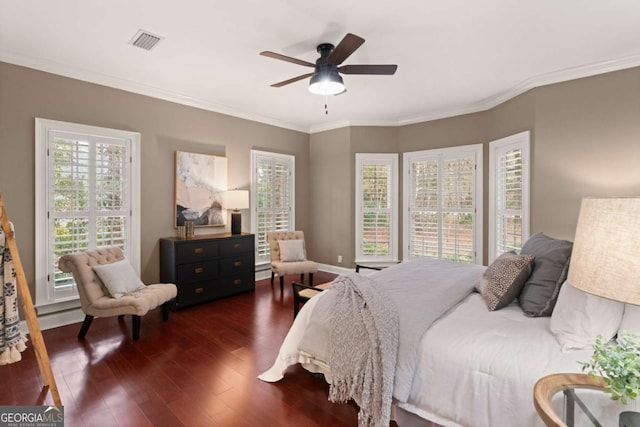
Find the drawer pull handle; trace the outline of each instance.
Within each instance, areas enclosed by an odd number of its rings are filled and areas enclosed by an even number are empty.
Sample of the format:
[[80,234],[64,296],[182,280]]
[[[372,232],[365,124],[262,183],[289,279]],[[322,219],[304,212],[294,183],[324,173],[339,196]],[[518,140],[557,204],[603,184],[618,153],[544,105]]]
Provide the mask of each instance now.
[[196,269],[194,270],[196,274],[198,274],[203,273],[204,269],[205,268],[199,267],[198,268],[194,268]]
[[203,288],[196,288],[195,291],[196,294],[200,294],[203,293]]
[[240,285],[242,282],[242,280],[240,279],[235,279],[234,281],[234,285]]
[[194,251],[195,254],[202,254],[204,251],[204,249],[202,248],[195,248]]
[[234,262],[234,267],[241,267],[242,263],[241,261],[238,261]]
[[239,249],[241,248],[241,244],[239,243],[235,243],[234,245],[234,249]]

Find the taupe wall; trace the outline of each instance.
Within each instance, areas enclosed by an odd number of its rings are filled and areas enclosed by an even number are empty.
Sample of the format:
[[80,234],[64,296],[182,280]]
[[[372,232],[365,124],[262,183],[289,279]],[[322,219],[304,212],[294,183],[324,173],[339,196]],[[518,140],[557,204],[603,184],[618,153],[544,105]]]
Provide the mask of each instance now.
[[531,199],[532,211],[532,230],[544,231],[557,236],[572,239],[577,221],[580,199],[584,196],[640,196],[640,68],[632,69],[540,88],[536,92],[535,120],[534,185]]
[[[228,186],[248,189],[250,182],[250,149],[254,148],[292,154],[296,156],[296,188],[298,193],[296,201],[296,226],[306,231],[309,224],[309,151],[309,135],[173,103],[0,62],[0,191],[5,199],[10,217],[16,225],[19,249],[29,283],[34,284],[35,234],[34,158],[34,121],[36,117],[141,132],[141,158],[142,278],[146,283],[159,280],[159,238],[173,235],[174,151],[179,150],[226,156],[228,160]],[[243,211],[243,230],[248,231],[250,227],[250,210]],[[217,228],[198,229],[198,232],[221,232],[225,229]]]
[[[640,68],[625,70],[532,89],[488,111],[399,127],[395,144],[399,153],[410,151],[484,143],[484,175],[485,263],[487,258],[488,178],[488,142],[526,130],[531,131],[531,234],[540,231],[559,238],[573,239],[581,197],[589,196],[640,196]],[[349,218],[312,214],[313,228],[319,230],[353,227],[355,219],[352,206],[353,202],[349,200],[352,213]],[[313,252],[320,260],[331,260],[334,247],[348,247],[354,239],[353,229],[339,240],[333,241],[331,247],[323,245]],[[339,186],[333,174],[316,174],[314,187],[321,188],[333,187],[337,192],[354,193],[353,187]],[[312,149],[312,160],[315,168],[331,170],[334,159],[328,158],[322,165],[322,159],[316,158]],[[370,150],[365,144],[356,146],[352,144],[351,152],[387,151],[387,145]],[[323,141],[332,137],[328,133],[312,135],[312,141]],[[354,128],[361,134],[375,134],[378,128]],[[385,127],[382,131],[390,143],[394,136]],[[331,206],[331,210],[346,212],[345,206]],[[335,194],[334,200],[347,200],[345,195]],[[337,224],[345,220],[348,224]]]
[[[309,258],[322,263],[337,265],[348,266],[347,259],[352,258],[353,250],[353,239],[348,238],[353,229],[353,210],[351,200],[352,195],[351,184],[353,180],[352,167],[350,160],[350,128],[343,128],[310,135],[310,155],[312,159],[309,170],[310,188],[310,209],[312,214],[308,232],[306,236]],[[338,254],[343,256],[343,264],[338,264],[337,260]],[[296,173],[305,173],[297,168]]]

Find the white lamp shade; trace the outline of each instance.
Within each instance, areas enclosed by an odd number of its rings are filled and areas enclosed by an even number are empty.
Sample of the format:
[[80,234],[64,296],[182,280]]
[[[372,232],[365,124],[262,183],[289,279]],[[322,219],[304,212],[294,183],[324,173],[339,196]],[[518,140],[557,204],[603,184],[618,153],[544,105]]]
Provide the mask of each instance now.
[[582,201],[568,276],[568,280],[573,286],[586,292],[610,299],[633,304],[640,305],[640,197],[632,198],[586,198]]
[[249,192],[246,190],[231,190],[225,192],[223,196],[223,204],[226,209],[245,209],[249,208]]

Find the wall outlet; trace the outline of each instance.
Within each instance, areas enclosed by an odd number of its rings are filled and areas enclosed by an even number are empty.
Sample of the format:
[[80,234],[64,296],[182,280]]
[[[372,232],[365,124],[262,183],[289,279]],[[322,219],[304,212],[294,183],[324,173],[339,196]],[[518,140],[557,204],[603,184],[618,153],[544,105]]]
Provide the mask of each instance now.
[[342,263],[342,257],[340,254],[338,257],[338,263]]

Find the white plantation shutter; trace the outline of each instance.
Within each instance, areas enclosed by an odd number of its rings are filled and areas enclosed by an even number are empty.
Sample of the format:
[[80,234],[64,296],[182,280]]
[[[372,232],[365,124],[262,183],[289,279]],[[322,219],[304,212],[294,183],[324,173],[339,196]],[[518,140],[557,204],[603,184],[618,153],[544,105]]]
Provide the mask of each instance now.
[[498,140],[490,143],[490,247],[489,263],[501,254],[510,251],[519,251],[529,235],[529,213],[528,209],[529,197],[529,131]]
[[405,200],[405,247],[407,251],[405,259],[428,257],[446,259],[466,263],[481,262],[481,246],[482,232],[481,227],[482,175],[481,171],[482,157],[481,145],[475,146],[404,153],[405,165],[404,194],[409,195]]
[[397,184],[398,154],[366,154],[356,153],[356,261],[378,261],[382,262],[397,261],[397,230],[398,226],[397,215]]
[[252,217],[252,229],[256,237],[256,263],[268,262],[270,258],[269,246],[266,237],[267,233],[273,231],[294,231],[294,156],[252,150],[252,196],[255,213]]
[[77,292],[72,274],[61,272],[57,266],[58,259],[65,254],[110,246],[120,247],[135,268],[139,270],[139,214],[134,215],[134,209],[138,211],[137,191],[138,181],[134,176],[134,156],[139,134],[52,121],[38,120],[39,138],[44,140],[45,171],[41,174],[45,181],[38,186],[44,190],[46,203],[36,209],[44,211],[46,223],[42,227],[45,239],[37,239],[44,248],[38,252],[47,254],[46,261],[37,274],[45,283],[36,295],[38,304],[48,304],[76,297]]

